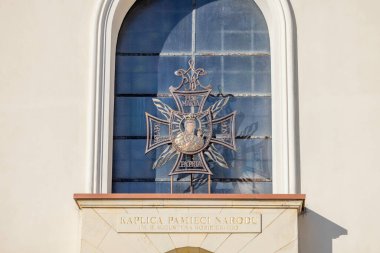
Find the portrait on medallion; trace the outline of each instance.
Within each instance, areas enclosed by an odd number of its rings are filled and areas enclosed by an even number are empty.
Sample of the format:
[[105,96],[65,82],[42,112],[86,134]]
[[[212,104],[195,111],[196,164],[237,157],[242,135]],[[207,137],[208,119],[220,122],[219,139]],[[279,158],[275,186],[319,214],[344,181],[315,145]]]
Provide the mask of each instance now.
[[179,151],[182,152],[190,152],[198,150],[202,148],[204,144],[203,137],[203,132],[201,128],[197,128],[197,135],[193,134],[196,128],[196,120],[194,116],[190,114],[190,115],[186,116],[184,122],[184,126],[185,130],[177,135],[174,141],[174,144]]

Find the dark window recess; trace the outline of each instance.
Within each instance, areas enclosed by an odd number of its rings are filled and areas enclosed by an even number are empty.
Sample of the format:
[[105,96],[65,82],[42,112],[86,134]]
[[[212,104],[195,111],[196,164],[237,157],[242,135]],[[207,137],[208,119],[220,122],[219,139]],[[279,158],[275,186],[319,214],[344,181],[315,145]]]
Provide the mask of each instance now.
[[[213,173],[211,187],[212,193],[272,193],[272,152],[271,73],[271,62],[268,29],[263,15],[253,0],[183,0],[179,1],[167,0],[140,0],[135,3],[123,21],[119,34],[116,52],[114,126],[113,147],[112,193],[170,193],[169,165],[155,170],[151,167],[162,151],[164,146],[145,155],[146,133],[145,112],[161,117],[151,99],[157,97],[174,108],[176,107],[168,89],[171,85],[175,86],[182,80],[173,74],[178,68],[187,68],[189,59],[195,61],[196,66],[205,69],[208,74],[199,80],[204,84],[211,84],[213,88],[212,94],[206,103],[205,108],[224,96],[230,96],[229,104],[220,115],[227,114],[232,111],[237,111],[236,122],[236,134],[237,152],[217,146],[218,150],[222,153],[231,168],[226,169],[210,162],[209,166]],[[189,193],[191,177],[186,175],[174,176],[174,193]],[[195,193],[204,193],[208,192],[207,179],[202,175],[194,175],[192,179]]]

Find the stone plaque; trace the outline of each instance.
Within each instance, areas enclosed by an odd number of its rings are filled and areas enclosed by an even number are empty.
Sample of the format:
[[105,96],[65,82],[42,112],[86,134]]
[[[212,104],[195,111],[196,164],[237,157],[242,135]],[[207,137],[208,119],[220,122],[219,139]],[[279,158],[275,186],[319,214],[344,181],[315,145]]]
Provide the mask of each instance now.
[[136,233],[261,233],[261,213],[241,214],[216,215],[196,214],[162,214],[152,213],[151,215],[147,214],[137,215],[139,214],[123,214],[118,217],[117,232]]

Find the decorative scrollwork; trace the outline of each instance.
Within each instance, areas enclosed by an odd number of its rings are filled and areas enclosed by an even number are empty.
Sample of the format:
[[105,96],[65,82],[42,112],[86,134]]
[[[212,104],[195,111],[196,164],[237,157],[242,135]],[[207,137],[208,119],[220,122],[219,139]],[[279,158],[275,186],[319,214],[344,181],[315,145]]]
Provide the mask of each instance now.
[[203,76],[207,74],[207,72],[202,68],[195,68],[195,64],[193,60],[189,59],[191,60],[188,61],[189,67],[187,70],[181,69],[179,69],[173,73],[175,73],[175,75],[182,77],[182,80],[180,84],[175,90],[179,89],[183,86],[185,86],[185,90],[195,91],[197,88],[199,86],[205,89],[206,89],[210,86],[203,86],[200,82],[198,77]]
[[223,97],[204,111],[203,107],[212,90],[209,85],[205,87],[199,82],[199,77],[205,75],[206,71],[201,68],[195,68],[194,61],[190,60],[188,70],[180,69],[174,73],[183,78],[178,88],[170,87],[170,92],[174,99],[178,110],[174,110],[169,106],[157,98],[153,98],[153,102],[157,109],[166,119],[160,119],[146,112],[147,132],[147,136],[146,153],[151,151],[163,145],[168,145],[154,163],[152,167],[156,169],[166,164],[174,158],[177,158],[169,174],[173,180],[173,175],[188,174],[199,174],[208,175],[209,182],[212,174],[207,162],[213,162],[217,165],[224,168],[228,168],[228,164],[222,155],[213,144],[217,144],[236,151],[235,138],[235,119],[236,111],[217,119],[216,117],[229,101],[229,97]]

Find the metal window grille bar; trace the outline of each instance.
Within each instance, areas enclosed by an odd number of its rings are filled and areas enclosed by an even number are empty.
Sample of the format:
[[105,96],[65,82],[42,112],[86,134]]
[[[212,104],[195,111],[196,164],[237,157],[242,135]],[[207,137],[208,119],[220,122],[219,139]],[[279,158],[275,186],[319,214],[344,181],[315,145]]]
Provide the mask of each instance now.
[[[211,178],[212,183],[213,182],[220,182],[224,183],[231,182],[250,182],[254,183],[261,182],[272,182],[272,179],[268,178]],[[128,182],[147,183],[151,182],[170,183],[171,181],[166,179],[164,180],[158,180],[154,178],[113,178],[112,181],[113,182],[121,183]],[[204,181],[204,178],[193,178],[193,182],[200,182]],[[175,182],[183,183],[190,182],[190,180],[186,179],[184,180],[180,180]]]
[[[144,136],[114,136],[113,139],[116,140],[144,140],[148,137]],[[236,136],[235,139],[272,139],[272,136]]]
[[247,51],[248,52],[240,51],[225,51],[221,52],[180,52],[172,53],[168,52],[154,53],[139,53],[127,52],[129,53],[123,52],[117,52],[116,55],[119,56],[190,56],[188,57],[195,56],[270,56],[270,53],[266,52],[256,52],[258,51],[253,52]]
[[[213,93],[215,94],[210,94],[210,97],[224,97],[228,96],[235,97],[271,97],[271,94],[269,93],[242,93],[222,94],[217,94]],[[161,93],[157,94],[132,94],[120,93],[122,94],[117,94],[114,96],[119,97],[158,97],[165,98],[172,97],[172,95],[170,94]]]

